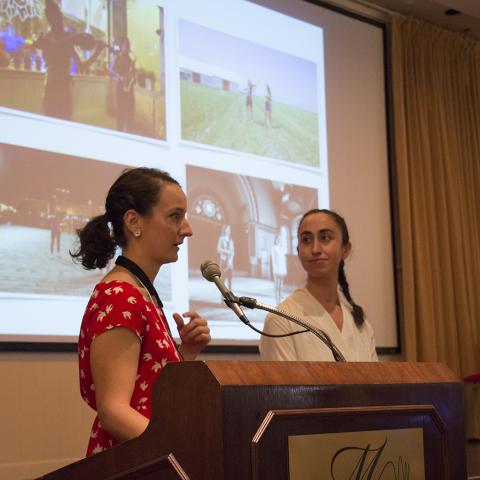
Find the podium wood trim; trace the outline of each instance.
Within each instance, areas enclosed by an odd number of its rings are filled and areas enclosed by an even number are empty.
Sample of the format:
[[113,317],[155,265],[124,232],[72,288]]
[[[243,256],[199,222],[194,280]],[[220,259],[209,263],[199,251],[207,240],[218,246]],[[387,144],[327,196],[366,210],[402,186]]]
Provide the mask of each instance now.
[[162,479],[163,480],[190,480],[190,478],[184,471],[176,459],[174,455],[170,453],[170,454],[131,468],[125,471],[115,473],[114,475],[104,480],[150,480],[152,473],[156,479],[160,474]]

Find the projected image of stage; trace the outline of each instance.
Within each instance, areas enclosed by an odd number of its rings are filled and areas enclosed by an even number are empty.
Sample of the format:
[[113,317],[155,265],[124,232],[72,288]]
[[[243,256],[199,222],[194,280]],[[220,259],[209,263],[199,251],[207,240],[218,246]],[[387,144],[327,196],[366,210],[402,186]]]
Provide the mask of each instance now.
[[[85,296],[90,294],[93,287],[113,265],[113,261],[103,270],[87,271],[73,262],[69,254],[76,246],[76,229],[81,228],[91,217],[104,213],[105,195],[113,181],[125,167],[121,165],[26,148],[0,144],[0,262],[2,269],[0,280],[0,292]],[[170,270],[166,265],[156,278],[156,285],[162,298],[167,302],[171,297]],[[21,182],[16,182],[14,178],[21,178]]]
[[[199,267],[207,259],[217,262],[222,272],[222,281],[238,296],[251,296],[263,303],[275,306],[304,281],[304,274],[298,262],[296,252],[296,232],[299,219],[304,212],[318,205],[317,190],[290,184],[195,167],[187,167],[187,180],[189,203],[189,219],[195,238],[189,242],[189,291],[191,306],[213,321],[236,320],[235,316],[225,306],[215,285],[202,278]],[[248,318],[262,323],[265,313],[260,311],[248,311]]]
[[0,13],[0,106],[150,137],[165,139],[165,71],[163,35],[163,9],[151,3],[127,2],[106,2],[95,0],[89,2],[61,1],[61,11],[54,0],[45,1],[45,9],[39,8],[29,14],[7,17],[8,12]]
[[315,63],[186,21],[179,21],[182,139],[315,167],[319,166],[319,143],[317,105],[317,67]]

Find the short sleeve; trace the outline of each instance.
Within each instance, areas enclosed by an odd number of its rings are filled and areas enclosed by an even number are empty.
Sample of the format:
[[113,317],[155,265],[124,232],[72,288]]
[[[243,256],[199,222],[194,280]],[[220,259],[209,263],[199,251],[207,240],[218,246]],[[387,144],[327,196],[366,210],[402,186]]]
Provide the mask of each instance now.
[[107,331],[117,327],[125,327],[132,330],[141,340],[145,333],[145,318],[141,310],[141,306],[143,303],[141,295],[134,287],[126,283],[122,282],[111,285],[104,289],[97,288],[94,292],[87,308],[88,315],[87,334],[91,341],[98,336]]

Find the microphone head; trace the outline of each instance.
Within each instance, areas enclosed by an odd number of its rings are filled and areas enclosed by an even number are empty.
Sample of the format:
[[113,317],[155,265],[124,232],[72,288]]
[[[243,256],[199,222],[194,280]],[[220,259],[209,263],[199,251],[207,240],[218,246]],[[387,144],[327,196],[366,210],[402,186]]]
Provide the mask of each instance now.
[[203,262],[200,268],[202,274],[205,279],[211,282],[213,282],[214,277],[216,276],[221,277],[221,272],[220,268],[217,263],[216,263],[211,260],[205,260],[207,261]]

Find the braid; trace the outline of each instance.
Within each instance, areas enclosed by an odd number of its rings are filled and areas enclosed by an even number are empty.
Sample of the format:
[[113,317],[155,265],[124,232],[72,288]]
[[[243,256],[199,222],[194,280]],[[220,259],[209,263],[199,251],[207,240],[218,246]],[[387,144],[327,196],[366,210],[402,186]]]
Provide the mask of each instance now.
[[344,269],[344,263],[343,259],[340,263],[338,277],[338,281],[342,290],[342,291],[352,308],[352,314],[356,325],[361,326],[364,322],[364,311],[362,307],[356,304],[352,298],[349,290],[349,286],[347,281]]

